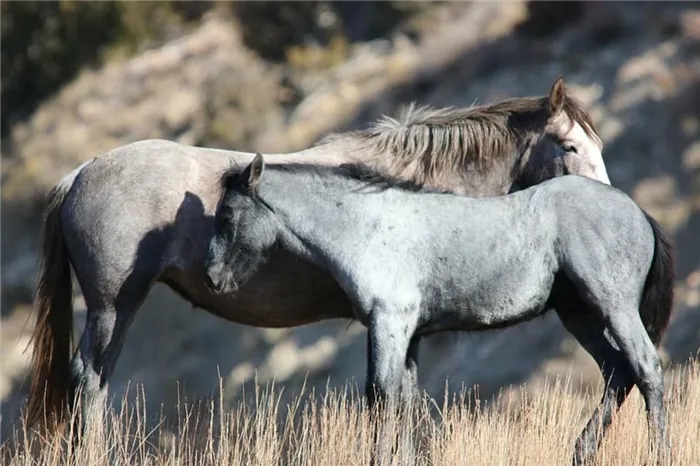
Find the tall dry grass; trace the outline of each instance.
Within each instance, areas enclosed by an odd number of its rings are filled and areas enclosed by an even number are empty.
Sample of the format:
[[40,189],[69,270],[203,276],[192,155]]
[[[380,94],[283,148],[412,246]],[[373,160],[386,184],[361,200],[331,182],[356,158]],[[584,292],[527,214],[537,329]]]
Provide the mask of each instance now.
[[[229,410],[220,410],[221,399],[197,405],[180,405],[177,419],[148,424],[142,396],[137,396],[135,403],[125,404],[120,412],[110,409],[106,415],[107,422],[93,424],[83,444],[74,448],[71,431],[47,440],[32,434],[19,425],[13,438],[6,439],[2,447],[2,463],[10,465],[221,465],[225,464],[240,465],[369,465],[373,447],[373,421],[356,390],[331,391],[321,396],[308,393],[291,406],[281,406],[278,390],[257,389],[252,400]],[[421,445],[422,454],[415,459],[412,448],[381,449],[387,464],[480,465],[543,465],[570,464],[573,442],[598,399],[598,395],[572,390],[569,381],[554,381],[536,393],[523,389],[518,396],[501,397],[484,408],[466,396],[438,407],[425,401],[418,411],[423,434],[414,440]],[[694,362],[668,376],[666,402],[674,465],[697,465],[700,457],[700,363]],[[597,465],[648,465],[647,431],[643,400],[635,390],[616,418],[600,450]],[[413,432],[408,422],[387,415],[382,421],[385,431],[401,432],[404,443]]]

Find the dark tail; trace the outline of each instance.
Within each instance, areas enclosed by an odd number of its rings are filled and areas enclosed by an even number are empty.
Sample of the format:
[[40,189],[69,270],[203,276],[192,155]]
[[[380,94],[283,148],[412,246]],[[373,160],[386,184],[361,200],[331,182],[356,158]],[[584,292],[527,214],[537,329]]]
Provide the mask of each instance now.
[[659,224],[645,212],[646,217],[653,230],[655,241],[655,248],[651,266],[644,286],[640,311],[641,318],[649,336],[655,345],[658,346],[669,322],[673,305],[675,273],[674,261],[675,257],[674,248],[670,240]]
[[32,381],[27,404],[27,425],[30,427],[40,422],[50,429],[60,423],[64,418],[71,388],[70,365],[70,357],[72,342],[73,299],[70,264],[65,244],[61,220],[61,209],[72,184],[72,179],[67,178],[53,188],[48,197],[44,220],[41,261],[34,306],[36,320],[31,339],[33,344],[32,365]]

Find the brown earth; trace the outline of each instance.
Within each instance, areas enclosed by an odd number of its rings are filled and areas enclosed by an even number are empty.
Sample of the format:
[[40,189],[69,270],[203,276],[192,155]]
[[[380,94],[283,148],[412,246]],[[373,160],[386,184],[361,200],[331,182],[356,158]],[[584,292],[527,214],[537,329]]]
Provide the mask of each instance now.
[[[162,137],[188,143],[244,150],[281,151],[307,147],[328,131],[358,128],[412,100],[439,106],[492,102],[503,97],[544,94],[557,76],[563,75],[571,91],[586,104],[605,143],[604,155],[612,183],[631,195],[672,233],[679,251],[676,310],[663,350],[670,366],[685,362],[700,349],[700,252],[697,240],[700,229],[700,64],[700,14],[687,3],[582,3],[578,10],[529,12],[523,3],[443,5],[426,17],[417,38],[397,36],[354,46],[342,64],[317,68],[270,64],[244,47],[233,24],[210,17],[195,31],[164,46],[81,75],[46,102],[26,122],[16,125],[2,147],[2,325],[0,329],[0,393],[3,433],[16,418],[28,385],[27,322],[37,258],[37,236],[40,224],[39,200],[59,178],[82,162],[107,149],[141,138]],[[365,330],[357,324],[327,322],[289,330],[263,330],[224,322],[183,302],[165,287],[156,286],[135,319],[109,388],[118,398],[129,383],[143,383],[152,411],[172,412],[180,392],[190,399],[211,396],[218,388],[217,373],[224,377],[227,401],[234,400],[255,381],[284,383],[287,401],[305,385],[311,387],[341,386],[348,380],[364,383]],[[447,377],[452,390],[477,385],[482,398],[526,381],[534,389],[548,376],[572,374],[591,387],[600,383],[595,365],[551,314],[507,330],[466,335],[446,334],[429,338],[421,354],[420,384],[434,397],[442,398]],[[76,298],[76,332],[81,332],[85,306]]]

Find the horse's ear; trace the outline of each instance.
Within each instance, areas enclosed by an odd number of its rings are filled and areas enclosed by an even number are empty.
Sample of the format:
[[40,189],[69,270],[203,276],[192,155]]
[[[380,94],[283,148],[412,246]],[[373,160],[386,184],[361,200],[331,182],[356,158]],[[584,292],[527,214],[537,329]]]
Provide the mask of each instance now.
[[242,177],[248,189],[254,190],[258,184],[264,170],[264,161],[262,155],[259,153],[257,153],[252,162],[246,168],[242,175]]
[[554,83],[550,91],[549,98],[549,114],[550,118],[558,116],[563,109],[566,96],[566,91],[564,82],[563,77],[559,77]]

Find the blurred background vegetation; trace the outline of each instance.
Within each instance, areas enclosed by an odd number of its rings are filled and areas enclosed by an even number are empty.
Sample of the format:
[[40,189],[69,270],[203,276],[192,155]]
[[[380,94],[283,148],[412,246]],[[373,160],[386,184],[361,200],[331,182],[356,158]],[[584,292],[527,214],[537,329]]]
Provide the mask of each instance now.
[[[6,134],[12,122],[27,116],[35,109],[37,104],[70,80],[85,66],[97,67],[111,59],[128,56],[162,44],[182,35],[198,24],[204,14],[212,11],[236,21],[245,44],[266,59],[278,62],[285,61],[296,48],[306,45],[334,46],[341,49],[346,41],[365,41],[386,35],[410,13],[425,7],[424,2],[354,2],[350,1],[320,2],[314,1],[280,2],[146,1],[133,2],[60,0],[52,2],[10,1],[1,3],[2,23],[2,133]],[[344,57],[340,55],[334,58],[336,63]]]

